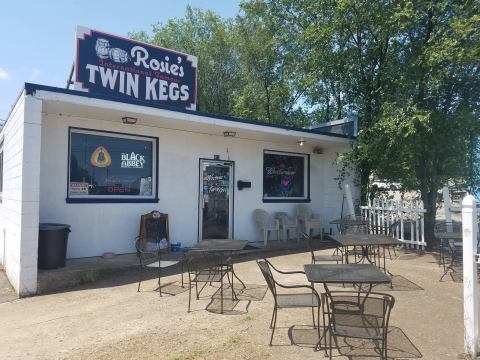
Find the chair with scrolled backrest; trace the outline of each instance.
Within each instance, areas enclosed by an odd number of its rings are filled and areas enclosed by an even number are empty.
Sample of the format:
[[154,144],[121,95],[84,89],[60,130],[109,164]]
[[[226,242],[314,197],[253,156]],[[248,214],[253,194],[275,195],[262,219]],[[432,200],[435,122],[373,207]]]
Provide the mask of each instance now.
[[[434,235],[440,238],[440,262],[443,267],[444,272],[440,279],[441,282],[450,270],[453,272],[458,262],[462,261],[463,251],[462,240],[454,238],[453,234],[462,234],[462,223],[457,221],[436,221],[434,228]],[[447,254],[450,258],[449,264],[446,263],[446,256]],[[448,234],[452,234],[452,238],[448,238]],[[442,236],[438,235],[442,234]]]
[[[256,261],[265,279],[274,299],[274,307],[271,320],[270,327],[272,331],[269,345],[271,346],[276,325],[278,309],[287,308],[311,308],[312,312],[313,326],[317,328],[319,339],[320,337],[320,329],[319,318],[321,302],[319,295],[313,286],[309,285],[287,285],[279,283],[274,277],[272,270],[276,273],[285,275],[290,274],[306,274],[302,271],[281,271],[274,267],[266,258]],[[306,293],[290,292],[284,293],[290,289],[299,289],[301,288],[309,289],[310,291]],[[317,322],[315,322],[315,308],[317,308]],[[284,291],[282,293],[278,292],[282,290]]]
[[[224,285],[223,280],[226,275],[231,292],[231,301],[235,299],[235,295],[233,283],[233,276],[234,276],[232,264],[230,259],[225,260],[220,253],[213,251],[192,250],[183,252],[184,261],[188,275],[189,285],[189,293],[188,312],[191,311],[192,286],[195,285],[196,299],[198,300],[201,293],[207,284],[218,283],[220,284],[220,313],[223,313],[224,293]],[[199,291],[198,284],[202,284],[202,285]],[[230,274],[232,278],[230,279]]]
[[[300,232],[300,236],[306,241],[311,254],[311,263],[314,264],[318,262],[326,262],[334,261],[338,264],[339,262],[343,263],[343,254],[341,249],[336,244],[329,240],[321,239],[311,239],[313,238],[304,232]],[[333,250],[332,254],[319,255],[315,254],[315,251],[320,250],[329,250]]]
[[143,279],[143,269],[146,267],[156,267],[158,261],[158,283],[160,296],[162,295],[161,290],[161,254],[169,251],[170,242],[169,235],[169,229],[168,214],[152,211],[152,212],[142,215],[141,214],[139,234],[135,239],[135,245],[140,266],[139,273],[139,281],[137,291],[140,291],[140,286]]
[[[383,221],[385,222],[373,223],[369,222],[368,226],[368,230],[370,234],[376,234],[389,236],[398,239],[399,231],[402,221],[401,219],[390,218]],[[383,264],[385,264],[385,259],[386,255],[385,250],[388,251],[389,257],[392,261],[392,255],[390,249],[392,249],[395,256],[397,256],[396,249],[396,245],[392,246],[383,246],[383,252],[380,246],[372,246],[374,260],[379,262],[379,267],[381,267],[382,260],[383,258]]]
[[371,340],[374,344],[382,360],[388,358],[387,338],[390,314],[395,302],[394,297],[386,293],[346,291],[326,291],[325,296],[327,301],[323,301],[323,312],[328,316],[328,333],[330,341],[329,354],[329,358],[332,359],[332,349],[334,344],[338,346],[337,337]]

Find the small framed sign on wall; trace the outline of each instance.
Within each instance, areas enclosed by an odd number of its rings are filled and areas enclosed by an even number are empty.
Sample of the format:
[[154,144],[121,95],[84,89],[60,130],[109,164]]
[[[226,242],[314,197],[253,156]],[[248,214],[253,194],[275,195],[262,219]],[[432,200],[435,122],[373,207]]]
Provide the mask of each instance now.
[[284,152],[265,150],[263,158],[263,202],[310,202],[310,184],[309,177],[310,159],[308,154]]

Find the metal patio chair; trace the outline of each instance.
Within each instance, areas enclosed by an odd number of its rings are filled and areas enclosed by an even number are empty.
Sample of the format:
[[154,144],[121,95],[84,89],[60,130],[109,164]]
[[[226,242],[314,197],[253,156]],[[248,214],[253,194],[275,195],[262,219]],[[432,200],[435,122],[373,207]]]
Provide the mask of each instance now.
[[[231,259],[225,259],[221,253],[196,250],[191,250],[183,253],[185,266],[187,271],[189,283],[189,293],[188,312],[191,312],[191,305],[192,287],[195,286],[196,299],[199,300],[201,293],[208,284],[216,283],[220,283],[220,301],[221,307],[220,312],[223,313],[223,303],[224,279],[225,275],[231,288],[232,301],[236,298],[233,285],[233,278],[234,274]],[[230,279],[229,274],[231,274],[232,279]],[[201,288],[199,290],[199,284],[201,284]]]
[[[443,266],[443,273],[439,281],[442,281],[449,271],[455,271],[455,266],[459,265],[463,259],[463,243],[461,239],[456,238],[453,234],[462,234],[462,223],[457,221],[448,222],[446,221],[436,221],[434,228],[434,232],[440,239],[440,265]],[[448,234],[452,233],[452,238],[445,236],[438,236],[438,234]],[[448,264],[447,263],[447,257],[449,257]]]
[[[353,225],[341,224],[340,229],[341,234],[368,234],[369,228],[368,223],[359,225],[357,224]],[[348,256],[353,255],[356,263],[358,256],[363,257],[362,249],[358,247],[354,247],[353,249],[344,249]],[[343,219],[352,220],[365,220],[359,215],[346,215]],[[375,262],[378,255],[378,248],[369,248],[369,253],[373,254]]]
[[[278,309],[293,308],[311,308],[312,314],[313,326],[317,328],[319,338],[320,340],[320,312],[321,300],[319,295],[313,286],[307,285],[288,285],[282,284],[275,280],[272,272],[272,268],[277,274],[306,274],[302,271],[281,271],[274,267],[266,258],[256,261],[265,279],[274,299],[274,306],[270,326],[272,330],[269,346],[270,344],[271,347],[276,325]],[[304,293],[292,292],[284,293],[284,290],[301,289],[303,288],[311,291]],[[315,307],[317,310],[317,319],[315,323]]]
[[334,344],[338,348],[338,338],[354,338],[358,339],[371,340],[375,346],[375,350],[379,355],[381,359],[387,359],[388,352],[387,341],[388,329],[390,314],[395,302],[394,297],[388,294],[372,292],[366,293],[350,291],[327,291],[325,294],[326,299],[323,303],[323,313],[327,315],[328,321],[327,327],[329,336],[329,358],[332,359],[332,349]]
[[[401,226],[401,220],[393,220],[392,222],[388,224],[378,225],[373,225],[373,224],[369,226],[370,230],[371,233],[376,234],[382,234],[387,235],[395,238],[395,234],[398,227]],[[390,249],[392,248],[393,251],[396,258],[397,255],[396,250],[394,245],[393,247],[389,247],[385,248],[388,250],[390,261],[392,257]],[[385,253],[383,253],[384,258],[385,257]]]
[[139,259],[139,281],[137,291],[139,293],[143,275],[144,269],[149,268],[158,267],[158,283],[160,296],[162,296],[161,287],[161,254],[169,251],[169,233],[168,214],[153,211],[141,216],[139,236],[136,237],[134,241],[138,259]]
[[[311,254],[311,263],[314,264],[318,262],[330,261],[334,261],[338,264],[339,262],[343,263],[343,255],[342,251],[335,243],[330,240],[320,239],[312,239],[312,237],[307,234],[303,232],[299,232],[301,237],[306,240]],[[333,253],[329,255],[316,255],[314,251],[323,250],[327,250],[332,248]]]
[[[457,221],[450,221],[450,222],[443,220],[439,220],[435,222],[434,229],[434,235],[439,234],[446,234],[451,233],[462,232],[462,223]],[[448,272],[446,261],[446,255],[449,255],[451,249],[449,244],[450,244],[452,240],[455,241],[455,239],[450,239],[442,235],[439,239],[440,264],[443,268],[444,272]]]

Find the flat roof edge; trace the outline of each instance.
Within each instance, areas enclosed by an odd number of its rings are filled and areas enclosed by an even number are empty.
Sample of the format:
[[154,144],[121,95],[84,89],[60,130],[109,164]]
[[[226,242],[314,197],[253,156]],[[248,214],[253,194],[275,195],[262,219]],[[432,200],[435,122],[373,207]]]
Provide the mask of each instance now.
[[171,111],[196,116],[200,116],[217,119],[230,121],[239,123],[248,124],[294,131],[302,132],[310,134],[323,135],[331,137],[355,140],[355,138],[347,135],[330,133],[328,132],[315,131],[308,129],[289,126],[285,125],[271,124],[255,120],[237,118],[232,116],[220,115],[205,112],[180,109],[174,107],[158,104],[154,104],[145,101],[133,99],[119,99],[111,96],[101,95],[93,95],[89,93],[76,90],[66,89],[43,85],[30,83],[25,83],[25,95],[34,95],[38,91],[45,91],[83,97],[129,104]]

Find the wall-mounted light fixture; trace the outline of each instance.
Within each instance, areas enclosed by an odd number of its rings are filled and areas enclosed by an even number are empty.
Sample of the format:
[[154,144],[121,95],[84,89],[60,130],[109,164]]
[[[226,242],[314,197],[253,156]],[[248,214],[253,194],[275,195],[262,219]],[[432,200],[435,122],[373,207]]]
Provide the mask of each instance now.
[[317,146],[313,148],[313,153],[318,154],[323,154],[323,149],[319,146]]
[[296,142],[302,147],[303,145],[304,147],[304,145],[306,141],[302,138],[299,138],[301,139]]
[[223,133],[224,137],[234,137],[236,136],[236,132],[234,131],[224,131]]
[[125,124],[136,124],[138,119],[133,117],[122,117],[122,122]]

